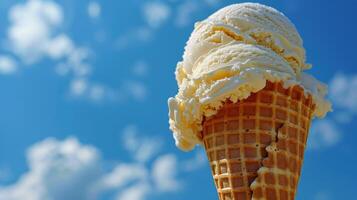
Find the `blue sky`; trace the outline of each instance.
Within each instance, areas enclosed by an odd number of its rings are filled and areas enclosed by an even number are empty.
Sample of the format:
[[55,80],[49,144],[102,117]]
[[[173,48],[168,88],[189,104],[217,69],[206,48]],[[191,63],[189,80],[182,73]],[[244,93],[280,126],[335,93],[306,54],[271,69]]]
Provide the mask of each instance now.
[[[174,74],[176,64],[181,58],[184,46],[193,28],[194,22],[203,19],[219,8],[244,1],[204,0],[158,0],[104,1],[70,0],[49,1],[41,0],[0,0],[0,9],[0,200],[56,200],[60,199],[107,200],[148,200],[217,199],[216,193],[204,153],[200,147],[189,153],[180,152],[174,145],[174,141],[168,127],[167,98],[176,94],[177,89]],[[354,199],[357,162],[356,156],[357,72],[355,61],[357,41],[354,37],[357,33],[356,14],[357,3],[351,0],[330,1],[314,0],[271,0],[267,1],[255,1],[273,6],[287,15],[297,27],[304,41],[308,62],[314,66],[309,72],[329,85],[329,96],[335,110],[322,120],[316,119],[313,123],[298,192],[298,199],[317,200]]]

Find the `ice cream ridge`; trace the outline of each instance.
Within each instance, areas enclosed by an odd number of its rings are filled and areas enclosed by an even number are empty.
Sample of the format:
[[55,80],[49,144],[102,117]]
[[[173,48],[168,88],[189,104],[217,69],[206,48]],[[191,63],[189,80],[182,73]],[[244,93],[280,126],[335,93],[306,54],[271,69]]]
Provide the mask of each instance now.
[[198,145],[204,146],[209,160],[218,194],[221,200],[236,199],[294,199],[301,169],[306,142],[311,121],[314,117],[323,118],[331,109],[331,103],[325,98],[328,87],[304,71],[312,66],[306,63],[305,52],[301,38],[295,27],[285,15],[273,8],[255,3],[243,3],[228,6],[219,10],[201,22],[197,22],[186,46],[182,61],[177,64],[176,77],[179,88],[177,96],[168,99],[169,111],[169,124],[178,147],[186,152]]

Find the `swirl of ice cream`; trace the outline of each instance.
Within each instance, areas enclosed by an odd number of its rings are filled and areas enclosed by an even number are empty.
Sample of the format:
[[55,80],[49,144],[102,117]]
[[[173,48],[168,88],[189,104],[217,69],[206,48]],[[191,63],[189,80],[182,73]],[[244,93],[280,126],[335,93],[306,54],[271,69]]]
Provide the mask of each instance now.
[[302,45],[302,41],[293,24],[280,12],[270,7],[254,3],[232,4],[218,11],[202,22],[196,23],[195,28],[186,46],[182,62],[177,63],[176,76],[179,87],[179,91],[175,98],[170,98],[168,102],[169,106],[169,117],[170,129],[173,131],[177,146],[183,150],[189,151],[197,144],[202,144],[198,135],[202,129],[201,125],[204,116],[213,116],[222,105],[227,98],[233,102],[247,98],[252,92],[256,92],[264,88],[267,80],[274,82],[283,81],[285,88],[298,84],[304,88],[306,93],[311,94],[316,105],[315,116],[322,117],[331,109],[331,105],[325,98],[327,90],[326,86],[302,71],[310,67],[305,62],[305,51]]

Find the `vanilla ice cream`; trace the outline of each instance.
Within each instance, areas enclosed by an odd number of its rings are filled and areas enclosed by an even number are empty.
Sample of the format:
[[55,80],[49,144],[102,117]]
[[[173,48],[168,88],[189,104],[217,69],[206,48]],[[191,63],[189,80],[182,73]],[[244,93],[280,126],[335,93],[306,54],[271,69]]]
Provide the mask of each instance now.
[[325,85],[303,71],[311,67],[306,63],[305,52],[301,38],[294,25],[280,12],[270,7],[255,3],[243,3],[229,6],[218,11],[203,21],[196,23],[195,28],[187,43],[183,57],[183,61],[177,64],[176,77],[179,88],[178,95],[168,100],[169,108],[169,123],[178,147],[186,151],[193,149],[196,144],[201,144],[201,140],[198,135],[202,129],[202,121],[204,116],[208,117],[214,115],[228,98],[232,103],[247,98],[252,92],[256,92],[264,88],[267,80],[272,82],[283,81],[285,87],[296,85],[302,86],[307,94],[312,95],[316,108],[313,116],[322,117],[331,109],[331,104],[325,98],[327,89]]

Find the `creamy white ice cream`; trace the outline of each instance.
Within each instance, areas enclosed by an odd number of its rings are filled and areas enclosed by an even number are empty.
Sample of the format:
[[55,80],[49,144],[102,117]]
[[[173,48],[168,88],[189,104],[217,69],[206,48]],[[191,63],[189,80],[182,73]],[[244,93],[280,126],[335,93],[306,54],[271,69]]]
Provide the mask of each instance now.
[[311,94],[316,105],[314,116],[323,117],[331,109],[331,105],[325,98],[327,90],[325,85],[321,83],[311,76],[302,71],[311,67],[305,63],[305,50],[302,45],[302,41],[294,25],[280,12],[270,7],[254,3],[244,3],[228,6],[218,11],[202,22],[196,23],[195,28],[186,46],[182,62],[177,63],[176,75],[179,91],[175,98],[170,98],[168,102],[169,108],[170,127],[174,134],[177,146],[183,150],[190,150],[197,144],[201,144],[200,139],[196,136],[200,133],[203,116],[210,116],[215,114],[225,100],[229,99],[234,102],[247,98],[252,92],[256,92],[264,88],[267,80],[274,82],[283,81],[285,88],[297,84],[302,86],[307,94]]

